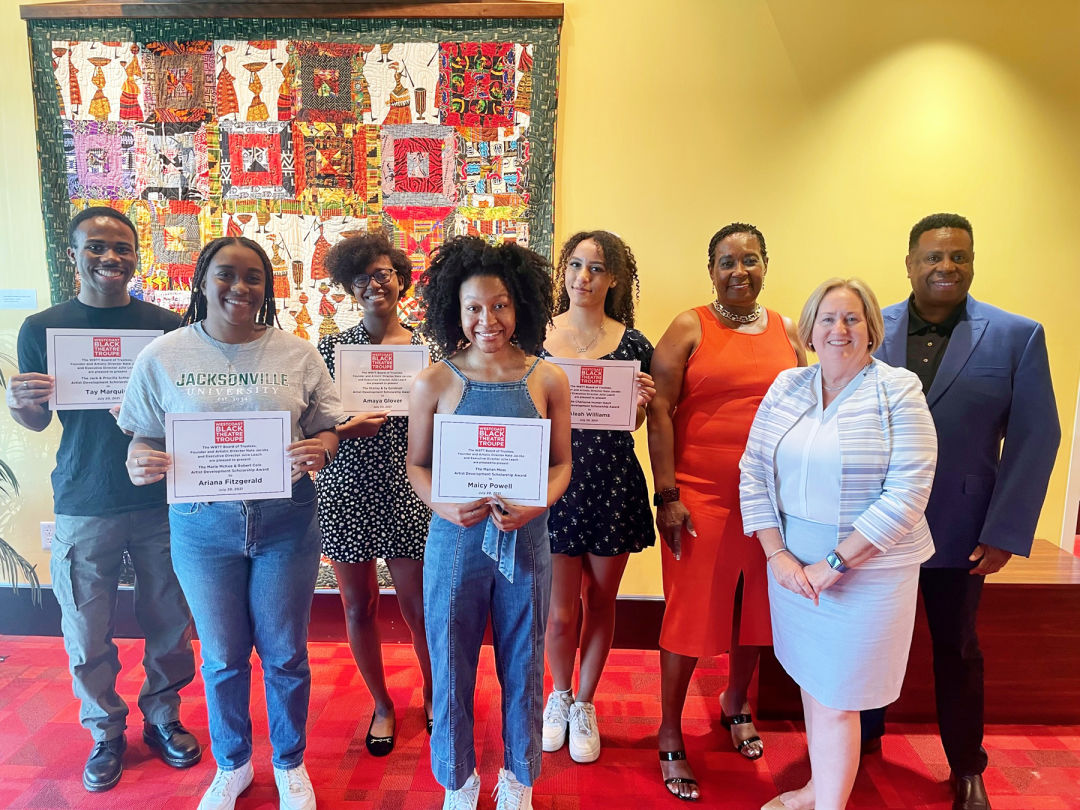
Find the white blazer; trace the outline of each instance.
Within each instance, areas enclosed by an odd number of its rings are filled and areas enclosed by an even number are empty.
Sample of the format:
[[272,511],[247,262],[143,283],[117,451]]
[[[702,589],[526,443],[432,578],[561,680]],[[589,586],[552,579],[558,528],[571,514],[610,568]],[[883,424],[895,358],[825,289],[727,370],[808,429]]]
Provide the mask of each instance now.
[[[923,514],[931,491],[937,457],[937,435],[917,376],[906,369],[891,367],[875,358],[854,392],[838,405],[837,419],[841,460],[840,504],[838,510],[837,543],[857,530],[882,552],[861,565],[865,568],[888,568],[925,562],[934,552],[933,540]],[[780,440],[816,402],[816,366],[784,370],[777,376],[758,409],[740,465],[740,499],[745,534],[750,535],[762,528],[782,528],[776,493],[775,454]]]

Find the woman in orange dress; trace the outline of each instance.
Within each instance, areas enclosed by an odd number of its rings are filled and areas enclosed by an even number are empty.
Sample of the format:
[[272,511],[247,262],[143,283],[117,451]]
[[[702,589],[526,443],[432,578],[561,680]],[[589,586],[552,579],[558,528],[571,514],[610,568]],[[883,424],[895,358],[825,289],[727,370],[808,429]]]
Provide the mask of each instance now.
[[652,367],[657,390],[648,415],[649,446],[654,479],[657,525],[662,538],[662,562],[666,608],[660,637],[662,720],[658,736],[662,774],[667,790],[680,799],[697,800],[701,794],[685,757],[681,720],[689,682],[699,657],[730,652],[728,685],[720,697],[721,723],[730,730],[735,750],[751,760],[762,756],[764,747],[753,726],[746,694],[763,645],[771,644],[765,559],[759,547],[743,535],[739,501],[739,463],[757,407],[779,371],[807,363],[792,321],[756,303],[769,265],[764,237],[755,226],[734,222],[715,234],[709,244],[709,273],[717,294],[714,302],[678,314],[656,347]]

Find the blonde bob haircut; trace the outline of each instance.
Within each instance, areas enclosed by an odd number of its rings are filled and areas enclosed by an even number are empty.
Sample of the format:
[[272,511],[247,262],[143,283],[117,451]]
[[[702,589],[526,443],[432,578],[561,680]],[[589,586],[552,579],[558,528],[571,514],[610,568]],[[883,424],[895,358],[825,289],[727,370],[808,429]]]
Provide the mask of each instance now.
[[798,336],[802,343],[812,351],[812,330],[822,301],[831,292],[838,289],[847,289],[854,293],[860,300],[863,306],[870,340],[869,350],[872,352],[880,346],[884,338],[884,327],[881,309],[875,294],[863,280],[855,277],[845,279],[834,277],[823,282],[811,293],[802,310],[798,324]]

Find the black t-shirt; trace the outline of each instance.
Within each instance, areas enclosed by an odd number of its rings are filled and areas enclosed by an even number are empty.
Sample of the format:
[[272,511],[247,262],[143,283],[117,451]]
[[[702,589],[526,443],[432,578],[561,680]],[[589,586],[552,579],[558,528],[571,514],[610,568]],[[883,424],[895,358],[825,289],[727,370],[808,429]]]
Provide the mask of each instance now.
[[[55,514],[78,516],[95,516],[121,513],[163,505],[165,500],[164,482],[136,488],[130,481],[125,466],[129,437],[119,429],[113,416],[106,410],[63,410],[56,412],[63,427],[52,478]],[[18,359],[21,372],[47,373],[46,328],[155,329],[170,331],[179,326],[180,317],[168,310],[133,298],[123,307],[101,308],[91,307],[73,299],[31,316],[24,321],[18,337]]]

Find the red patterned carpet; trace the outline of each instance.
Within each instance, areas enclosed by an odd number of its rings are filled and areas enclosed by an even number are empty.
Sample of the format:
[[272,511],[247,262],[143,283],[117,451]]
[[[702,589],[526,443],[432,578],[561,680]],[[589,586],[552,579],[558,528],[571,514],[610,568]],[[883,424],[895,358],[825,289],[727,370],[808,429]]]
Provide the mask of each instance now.
[[[0,808],[137,808],[141,810],[193,808],[215,772],[209,753],[196,768],[177,772],[150,755],[138,732],[137,708],[131,720],[124,775],[117,789],[92,795],[81,787],[80,770],[91,745],[79,724],[60,638],[0,637]],[[403,645],[386,645],[388,680],[398,707],[399,736],[394,754],[382,760],[369,757],[363,744],[372,705],[344,643],[311,644],[314,678],[307,762],[322,808],[428,809],[440,807],[442,792],[431,776],[418,679],[410,650]],[[584,766],[573,763],[564,750],[547,756],[534,799],[536,810],[690,808],[663,793],[655,750],[655,733],[658,721],[658,661],[656,652],[614,651],[596,704],[605,746],[599,762]],[[757,808],[776,793],[802,784],[809,774],[802,734],[792,723],[762,724],[768,753],[754,764],[733,753],[719,723],[715,697],[724,685],[725,658],[704,661],[693,682],[687,708],[688,749],[703,790],[702,808]],[[1080,810],[1080,727],[999,726],[988,729],[986,743],[992,765],[984,776],[995,810]],[[849,808],[949,809],[946,763],[933,727],[925,725],[891,726],[881,754],[865,758]],[[494,807],[490,794],[501,757],[498,687],[489,650],[483,649],[477,699],[477,742],[483,788],[479,808]],[[239,810],[276,809],[264,710],[256,710],[255,783],[237,804]],[[141,681],[140,642],[121,640],[121,693],[133,704]],[[187,691],[182,718],[201,740],[207,741],[205,708],[198,679]],[[261,687],[256,679],[255,699],[262,702]]]

